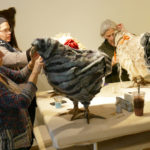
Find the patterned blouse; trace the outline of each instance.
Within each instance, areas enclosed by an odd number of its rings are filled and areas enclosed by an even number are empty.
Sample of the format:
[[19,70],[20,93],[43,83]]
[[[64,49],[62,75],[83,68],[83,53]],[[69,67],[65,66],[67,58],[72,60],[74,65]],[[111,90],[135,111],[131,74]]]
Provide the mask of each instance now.
[[31,124],[27,109],[29,106],[32,100],[35,95],[37,89],[35,85],[33,83],[29,82],[26,83],[24,88],[21,89],[18,85],[20,83],[24,82],[28,78],[31,73],[27,66],[23,68],[23,69],[19,71],[15,71],[5,67],[1,66],[0,69],[0,76],[3,80],[6,83],[0,82],[0,149],[3,150],[11,150],[20,148],[25,147],[29,147],[31,142]]

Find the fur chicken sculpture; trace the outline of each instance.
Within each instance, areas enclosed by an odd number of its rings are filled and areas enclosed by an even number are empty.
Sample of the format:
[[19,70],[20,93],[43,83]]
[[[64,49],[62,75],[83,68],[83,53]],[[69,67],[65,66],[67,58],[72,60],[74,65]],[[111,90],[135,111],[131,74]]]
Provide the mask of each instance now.
[[77,50],[68,46],[69,45],[64,45],[59,42],[58,41],[51,38],[47,38],[49,39],[36,39],[32,44],[32,48],[34,49],[40,54],[44,61],[45,65],[44,70],[48,80],[49,84],[53,87],[56,92],[66,96],[67,97],[71,100],[73,101],[74,107],[72,111],[71,111],[73,115],[71,120],[77,119],[77,115],[79,112],[78,106],[78,102],[81,102],[84,106],[85,110],[81,118],[85,117],[87,119],[87,123],[89,123],[89,118],[93,118],[91,113],[89,113],[89,109],[88,108],[93,97],[100,91],[102,83],[102,78],[110,73],[111,73],[111,61],[109,57],[105,54],[98,51],[86,50]]
[[138,84],[146,84],[147,82],[144,78],[148,76],[149,74],[149,68],[146,61],[147,61],[147,54],[149,53],[145,53],[145,49],[147,42],[146,42],[147,40],[146,35],[148,34],[142,34],[139,36],[137,36],[128,32],[117,32],[115,38],[115,43],[116,47],[117,57],[119,63],[122,68],[126,69],[129,75],[130,80],[133,81]]

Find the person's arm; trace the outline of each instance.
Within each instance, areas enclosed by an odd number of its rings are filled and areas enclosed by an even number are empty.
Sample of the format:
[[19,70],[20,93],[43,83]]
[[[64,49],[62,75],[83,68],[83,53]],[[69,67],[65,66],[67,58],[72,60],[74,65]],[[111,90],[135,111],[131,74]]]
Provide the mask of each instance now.
[[[22,95],[23,95],[30,100],[32,100],[36,89],[36,85],[39,73],[41,72],[41,68],[43,67],[43,60],[40,56],[35,62],[35,64],[34,61],[33,61],[29,63],[28,67],[32,69],[32,72],[30,76],[26,85],[22,91]],[[34,65],[34,67],[32,66]],[[33,70],[32,68],[33,67]]]
[[41,69],[43,66],[43,60],[40,56],[35,62],[34,64],[30,63],[29,63],[28,67],[32,69],[33,64],[34,66],[32,72],[28,80],[28,82],[31,82],[35,84],[37,83],[38,76],[41,71]]
[[1,66],[0,69],[0,73],[6,76],[12,80],[16,83],[19,83],[17,84],[25,82],[28,78],[31,73],[31,70],[27,67],[29,66],[25,66],[22,70],[16,71],[17,70],[13,70],[4,66]]
[[9,67],[17,67],[21,68],[19,67],[24,67],[28,62],[27,56],[27,52],[26,51],[22,52],[20,51],[12,52],[10,51],[6,48],[2,46],[0,46],[0,50],[6,55],[3,57],[3,65]]
[[[17,83],[22,83],[28,79],[32,71],[32,68],[35,73],[36,71],[36,69],[40,64],[43,65],[43,63],[39,61],[43,61],[42,60],[41,56],[40,58],[38,58],[39,56],[38,54],[34,54],[34,55],[31,60],[28,64],[29,65],[26,65],[23,69],[16,71],[17,70],[13,70],[9,68],[2,66],[0,68],[0,73],[1,73],[8,77],[12,80]],[[35,62],[36,60],[36,64]]]
[[18,94],[15,93],[9,89],[2,83],[0,81],[0,102],[1,100],[0,107],[3,108],[10,108],[8,107],[15,108],[27,108],[29,107],[31,102],[35,96],[37,89],[37,88],[34,84],[30,82],[26,83],[24,87],[20,93]]
[[[34,97],[37,90],[36,84],[38,76],[40,72],[43,65],[42,59],[40,56],[35,62],[34,64],[31,63],[27,66],[31,69],[32,69],[32,72],[29,78],[27,83],[26,83],[24,88],[22,90],[20,94],[18,94],[11,92],[1,81],[0,84],[1,88],[0,89],[0,98],[1,104],[0,102],[0,107],[9,108],[9,107],[14,108],[28,108],[33,98]],[[32,66],[33,64],[34,66]],[[33,69],[31,68],[33,67]]]

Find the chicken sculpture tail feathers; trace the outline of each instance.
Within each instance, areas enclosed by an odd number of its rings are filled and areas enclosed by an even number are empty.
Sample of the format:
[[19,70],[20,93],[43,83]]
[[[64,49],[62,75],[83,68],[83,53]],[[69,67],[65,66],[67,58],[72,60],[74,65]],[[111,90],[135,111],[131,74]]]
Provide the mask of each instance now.
[[142,46],[144,47],[144,56],[146,63],[146,65],[149,65],[147,67],[150,71],[150,33],[146,32],[141,38],[141,42],[140,40]]

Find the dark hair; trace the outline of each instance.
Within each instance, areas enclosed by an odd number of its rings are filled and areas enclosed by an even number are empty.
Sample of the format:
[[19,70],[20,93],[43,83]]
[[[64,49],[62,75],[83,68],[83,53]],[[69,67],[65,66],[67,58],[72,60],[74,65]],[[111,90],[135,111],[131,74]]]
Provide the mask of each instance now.
[[19,49],[18,46],[14,31],[15,23],[15,19],[16,9],[14,7],[10,7],[10,8],[3,10],[0,11],[0,17],[1,17],[5,18],[8,22],[10,26],[12,31],[11,36],[11,42],[8,44],[11,44],[11,46],[17,48],[15,49]]

